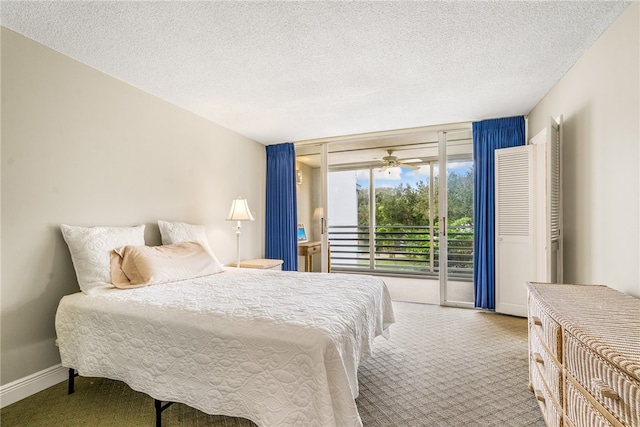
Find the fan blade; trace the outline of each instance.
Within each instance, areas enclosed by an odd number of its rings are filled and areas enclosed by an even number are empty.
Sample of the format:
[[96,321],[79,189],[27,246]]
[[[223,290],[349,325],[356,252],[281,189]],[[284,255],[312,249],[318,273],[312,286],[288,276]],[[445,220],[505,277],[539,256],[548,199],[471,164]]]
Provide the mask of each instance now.
[[407,168],[414,170],[416,170],[420,169],[420,167],[413,165],[404,163],[400,163],[399,166]]

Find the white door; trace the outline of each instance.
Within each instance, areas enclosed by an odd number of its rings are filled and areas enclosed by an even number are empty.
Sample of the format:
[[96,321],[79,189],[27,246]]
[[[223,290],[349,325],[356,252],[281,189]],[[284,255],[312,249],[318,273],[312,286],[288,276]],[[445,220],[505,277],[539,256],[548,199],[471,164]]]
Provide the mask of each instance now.
[[562,235],[562,196],[561,143],[562,139],[561,130],[562,115],[557,121],[549,116],[546,128],[532,138],[529,143],[534,147],[535,178],[534,183],[535,200],[534,204],[535,220],[535,275],[531,280],[556,283],[562,283],[563,278]]
[[[460,197],[459,191],[460,185],[455,186],[455,180],[460,181],[460,171],[465,169],[472,170],[473,161],[472,156],[472,136],[467,130],[459,131],[439,132],[438,197],[438,211],[436,215],[440,217],[438,232],[438,254],[440,278],[440,305],[468,308],[474,308],[474,285],[473,280],[468,280],[462,275],[469,271],[473,277],[473,253],[466,253],[467,244],[473,244],[473,234],[468,231],[473,228],[456,221],[449,221],[461,217],[460,212],[449,211],[457,204],[455,197]],[[468,211],[468,217],[472,217],[474,212]]]
[[298,266],[299,271],[328,272],[330,268],[329,263],[329,249],[326,229],[328,221],[327,214],[327,145],[319,144],[312,144],[296,145],[297,200],[299,248]]
[[546,170],[544,176],[546,192],[545,209],[546,213],[545,236],[545,246],[546,282],[562,283],[563,279],[562,234],[562,170],[561,165],[562,137],[561,133],[562,125],[562,115],[557,122],[549,116],[546,131],[546,147],[545,158]]
[[496,312],[527,317],[527,294],[525,285],[534,275],[534,235],[533,212],[534,205],[533,192],[534,169],[533,156],[534,146],[524,146],[495,150],[495,180],[496,198],[495,223],[496,233],[495,256]]

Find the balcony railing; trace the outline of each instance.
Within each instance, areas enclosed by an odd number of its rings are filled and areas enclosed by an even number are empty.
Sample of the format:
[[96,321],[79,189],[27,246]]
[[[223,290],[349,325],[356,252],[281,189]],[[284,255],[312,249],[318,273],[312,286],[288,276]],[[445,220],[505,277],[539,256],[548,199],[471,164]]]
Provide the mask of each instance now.
[[[331,247],[331,269],[337,271],[350,271],[396,273],[416,275],[435,276],[439,275],[440,261],[439,226],[376,226],[372,234],[368,226],[330,226],[328,235]],[[473,226],[465,226],[448,226],[447,231],[448,255],[448,277],[458,279],[473,279]]]

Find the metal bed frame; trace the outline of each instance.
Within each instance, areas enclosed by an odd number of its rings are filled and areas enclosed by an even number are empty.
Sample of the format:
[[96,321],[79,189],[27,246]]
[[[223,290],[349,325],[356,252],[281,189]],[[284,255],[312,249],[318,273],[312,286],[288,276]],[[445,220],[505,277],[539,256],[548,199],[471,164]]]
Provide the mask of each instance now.
[[[161,400],[154,399],[154,403],[156,416],[156,427],[162,427],[162,412],[176,402],[167,402],[163,404]],[[68,395],[73,394],[75,390],[75,377],[79,376],[79,375],[74,368],[69,368],[68,385]]]

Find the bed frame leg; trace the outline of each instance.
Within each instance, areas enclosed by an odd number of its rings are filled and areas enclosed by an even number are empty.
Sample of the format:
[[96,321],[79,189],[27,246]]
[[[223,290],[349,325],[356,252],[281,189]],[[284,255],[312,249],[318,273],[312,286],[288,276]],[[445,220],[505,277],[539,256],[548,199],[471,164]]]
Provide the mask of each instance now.
[[72,394],[74,393],[74,389],[75,377],[79,375],[78,374],[73,368],[69,368],[68,387],[68,394]]
[[[172,405],[175,402],[168,402],[163,405],[161,400],[155,399],[154,398],[154,402],[156,414],[156,427],[161,427],[162,421],[162,412]],[[68,373],[68,394],[73,394],[74,392],[75,379],[79,374],[73,368],[69,368]]]
[[162,419],[162,412],[174,403],[175,402],[167,402],[167,403],[163,405],[161,400],[155,399],[154,398],[154,402],[156,414],[156,427],[161,427]]

